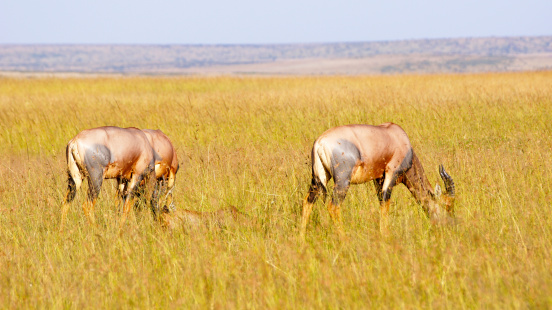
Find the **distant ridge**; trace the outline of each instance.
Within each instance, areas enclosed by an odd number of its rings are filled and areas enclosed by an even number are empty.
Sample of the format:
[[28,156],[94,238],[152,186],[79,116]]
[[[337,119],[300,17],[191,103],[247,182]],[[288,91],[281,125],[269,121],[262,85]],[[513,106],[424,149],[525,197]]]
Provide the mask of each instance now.
[[414,40],[375,42],[244,45],[0,45],[0,71],[26,73],[59,73],[140,74],[343,74],[375,74],[410,73],[513,71],[528,70],[552,70],[552,36],[535,37],[504,37]]

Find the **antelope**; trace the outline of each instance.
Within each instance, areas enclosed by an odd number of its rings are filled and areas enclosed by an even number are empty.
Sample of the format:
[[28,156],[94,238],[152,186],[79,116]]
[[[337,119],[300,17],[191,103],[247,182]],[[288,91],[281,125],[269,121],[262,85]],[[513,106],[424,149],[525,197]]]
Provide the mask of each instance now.
[[348,191],[350,184],[361,184],[373,180],[380,205],[380,231],[383,235],[388,234],[388,215],[392,190],[396,184],[401,183],[405,185],[418,203],[422,205],[425,214],[433,221],[438,221],[445,214],[442,210],[442,204],[450,217],[454,215],[454,206],[455,188],[453,180],[440,164],[439,171],[445,186],[446,192],[440,197],[441,188],[436,184],[436,191],[432,189],[419,160],[413,150],[406,132],[398,125],[391,123],[385,123],[378,126],[360,124],[335,127],[328,130],[316,139],[313,145],[311,156],[312,178],[308,193],[303,202],[300,236],[304,240],[309,219],[313,205],[321,192],[325,199],[329,180],[333,177],[334,183],[332,198],[327,207],[332,221],[336,227],[340,236],[344,237],[340,207]]
[[[179,169],[179,165],[175,148],[170,140],[161,130],[143,129],[143,131],[153,149],[155,162],[155,176],[157,180],[157,187],[160,192],[166,189],[166,194],[164,198],[165,203],[170,207],[173,207],[172,191],[174,187],[176,174]],[[121,178],[118,178],[118,197],[122,196],[128,183]],[[157,218],[158,213],[156,209],[153,210]]]
[[122,180],[127,183],[122,193],[123,199],[123,212],[120,225],[122,227],[135,197],[138,185],[144,180],[152,193],[152,209],[157,202],[155,187],[155,160],[154,151],[145,133],[136,128],[123,128],[108,126],[83,130],[69,141],[66,148],[67,169],[68,177],[68,189],[63,203],[60,230],[63,230],[69,205],[74,198],[84,179],[88,180],[88,196],[82,207],[85,214],[91,224],[96,225],[93,210],[104,179],[115,179]]

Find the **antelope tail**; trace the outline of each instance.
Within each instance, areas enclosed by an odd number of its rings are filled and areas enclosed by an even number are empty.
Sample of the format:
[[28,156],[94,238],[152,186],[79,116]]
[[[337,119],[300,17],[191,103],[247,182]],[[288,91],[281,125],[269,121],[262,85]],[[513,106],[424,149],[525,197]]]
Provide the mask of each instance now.
[[83,177],[84,177],[82,173],[80,168],[82,165],[78,148],[77,144],[75,140],[71,140],[68,144],[66,149],[67,169],[69,178],[74,182],[78,189],[82,183]]
[[327,189],[327,184],[329,180],[328,175],[328,170],[322,161],[326,159],[326,154],[323,146],[320,145],[317,140],[313,147],[311,156],[312,160],[312,173],[313,177],[319,180],[321,185],[323,186],[323,190],[326,191]]

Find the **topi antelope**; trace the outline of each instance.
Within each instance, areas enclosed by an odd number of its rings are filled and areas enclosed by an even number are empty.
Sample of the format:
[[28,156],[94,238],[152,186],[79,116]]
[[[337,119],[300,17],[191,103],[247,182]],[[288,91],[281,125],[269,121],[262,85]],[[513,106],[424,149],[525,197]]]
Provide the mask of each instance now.
[[394,186],[399,183],[403,183],[422,206],[427,216],[433,221],[439,220],[443,214],[441,204],[450,215],[454,215],[454,199],[455,191],[454,182],[441,165],[439,169],[446,191],[440,200],[440,188],[437,184],[434,192],[404,130],[398,125],[391,123],[386,123],[378,126],[366,125],[348,125],[331,128],[318,137],[314,143],[311,155],[312,179],[308,194],[303,201],[303,205],[300,232],[302,239],[304,239],[309,218],[313,205],[320,193],[326,196],[327,184],[332,177],[334,181],[334,187],[331,202],[327,205],[330,216],[340,235],[343,236],[340,206],[351,184],[360,184],[373,180],[380,203],[380,231],[384,234],[388,234],[388,217],[391,193]]
[[123,128],[107,126],[85,130],[76,135],[68,144],[66,150],[68,174],[68,190],[63,205],[60,231],[63,228],[70,202],[73,200],[84,179],[88,179],[88,199],[83,204],[84,213],[92,224],[96,224],[93,211],[95,203],[104,179],[117,179],[127,183],[123,192],[123,212],[120,224],[122,228],[134,199],[138,185],[144,180],[147,188],[152,194],[152,208],[156,209],[157,197],[155,189],[155,161],[154,151],[145,133],[136,128]]
[[[155,167],[155,174],[157,181],[157,187],[160,192],[166,190],[166,192],[164,200],[167,206],[172,207],[173,203],[172,195],[172,191],[174,187],[176,174],[179,169],[179,165],[175,148],[170,140],[161,130],[142,129],[154,151]],[[125,188],[129,183],[118,177],[118,196],[121,196],[125,192]],[[157,218],[159,210],[154,209],[154,213]]]

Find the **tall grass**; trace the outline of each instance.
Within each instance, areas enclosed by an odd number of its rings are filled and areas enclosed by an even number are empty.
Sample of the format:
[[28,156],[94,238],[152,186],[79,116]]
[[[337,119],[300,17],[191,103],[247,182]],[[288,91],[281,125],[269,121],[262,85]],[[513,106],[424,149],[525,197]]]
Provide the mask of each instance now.
[[[204,308],[548,308],[552,306],[552,221],[551,217],[552,179],[552,72],[496,74],[362,77],[244,77],[180,78],[140,77],[0,79],[0,304],[4,308],[166,308],[171,307]],[[195,232],[190,230],[164,231],[145,209],[136,211],[135,216],[118,235],[114,182],[105,181],[96,208],[97,227],[89,226],[80,207],[86,196],[82,189],[69,212],[66,232],[59,233],[60,206],[66,190],[65,144],[82,129],[106,125],[162,129],[176,145],[181,164],[175,193],[176,207],[209,212],[228,205],[235,205],[258,224]],[[344,228],[350,240],[341,243],[321,202],[316,204],[304,247],[298,238],[297,223],[310,178],[309,155],[313,140],[328,127],[351,123],[377,124],[392,121],[405,128],[431,182],[438,182],[437,166],[442,163],[455,180],[457,190],[456,213],[462,222],[457,226],[433,227],[404,186],[393,191],[390,222],[391,237],[383,239],[379,233],[378,202],[372,184],[352,186],[343,205]]]

